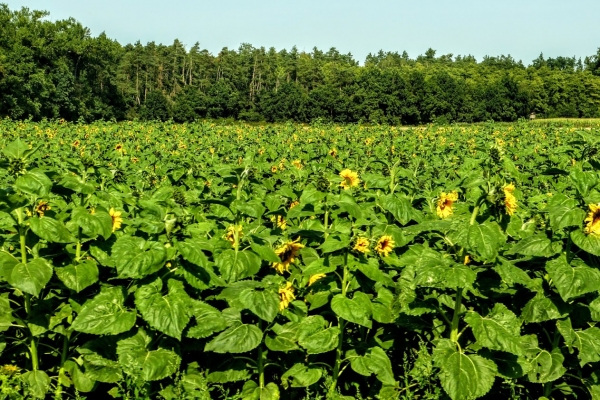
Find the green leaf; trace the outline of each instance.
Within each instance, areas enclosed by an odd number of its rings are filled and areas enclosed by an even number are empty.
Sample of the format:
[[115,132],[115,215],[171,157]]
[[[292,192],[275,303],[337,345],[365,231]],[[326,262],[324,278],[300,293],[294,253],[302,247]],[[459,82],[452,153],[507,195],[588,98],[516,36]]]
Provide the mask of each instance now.
[[116,241],[112,247],[112,251],[111,258],[114,260],[119,276],[123,278],[141,278],[156,272],[162,268],[166,261],[167,254],[164,245],[157,242],[147,241],[139,237],[123,236]]
[[173,351],[162,348],[155,350],[149,350],[148,347],[153,340],[141,328],[137,334],[130,338],[121,340],[117,344],[117,352],[119,363],[122,367],[125,373],[137,378],[141,378],[144,381],[155,381],[163,379],[172,375],[178,370],[182,359]]
[[42,289],[45,287],[52,277],[53,271],[52,265],[46,260],[42,258],[36,258],[25,264],[19,263],[12,269],[10,278],[8,280],[9,284],[25,293],[27,293],[37,297]]
[[113,335],[129,331],[134,326],[136,319],[136,313],[124,307],[124,302],[125,298],[121,287],[104,287],[101,292],[92,299],[87,301],[82,307],[74,321],[71,327],[77,331],[98,335],[104,335],[108,334]]
[[501,231],[496,223],[485,223],[483,224],[477,224],[469,225],[467,233],[467,240],[469,251],[479,257],[486,261],[492,261],[497,255],[500,244],[498,238],[502,235]]
[[83,355],[83,365],[85,369],[85,374],[89,379],[100,382],[109,383],[115,383],[123,379],[121,366],[116,362],[105,358],[95,353]]
[[357,355],[355,351],[350,351],[346,356],[350,358],[351,366],[354,371],[364,376],[376,375],[378,380],[384,384],[392,386],[397,385],[393,374],[391,361],[383,349],[379,347],[374,347],[366,351],[364,356]]
[[184,259],[200,267],[207,268],[209,264],[209,262],[201,247],[194,239],[190,240],[180,241],[176,242],[176,248],[181,254]]
[[0,251],[0,278],[7,281],[9,280],[12,274],[12,270],[13,270],[15,266],[19,264],[19,260],[10,254],[4,251]]
[[523,308],[521,316],[526,323],[536,323],[563,318],[569,314],[569,310],[559,297],[546,297],[543,292],[538,292]]
[[485,347],[493,350],[497,350],[511,353],[519,356],[524,354],[523,348],[520,342],[520,323],[515,314],[510,311],[507,307],[500,303],[496,303],[493,309],[487,316],[483,317],[475,311],[468,312],[464,319],[470,326],[479,346]]
[[49,195],[52,185],[51,181],[42,171],[38,170],[31,170],[24,175],[19,177],[15,182],[15,186],[20,190],[25,193],[41,198],[46,197]]
[[261,218],[264,213],[265,213],[266,209],[259,200],[241,201],[243,200],[235,200],[231,205],[233,209],[235,209],[243,214],[247,215],[254,218]]
[[7,157],[15,159],[19,159],[23,158],[25,154],[29,149],[29,145],[21,140],[19,137],[2,149],[2,153],[6,155]]
[[95,189],[94,183],[87,182],[79,176],[71,175],[64,175],[58,184],[66,188],[74,191],[78,193],[86,194],[90,194],[94,193]]
[[305,349],[306,349],[308,354],[319,354],[328,352],[334,349],[338,344],[340,330],[337,326],[324,329],[328,325],[324,318],[319,315],[307,317],[302,321],[298,330],[298,344]]
[[68,372],[75,387],[79,392],[85,393],[90,392],[94,389],[95,383],[89,376],[82,372],[77,363],[68,359],[64,364],[64,369]]
[[273,249],[267,246],[263,245],[259,245],[255,243],[251,243],[251,249],[261,257],[261,259],[271,262],[281,262],[280,258],[277,255]]
[[579,350],[578,355],[581,367],[589,363],[600,361],[600,328],[593,327],[583,330],[573,330],[570,319],[568,318],[565,320],[557,321],[557,328],[562,335],[565,341],[565,343],[569,348],[574,347]]
[[96,262],[90,259],[81,262],[69,265],[65,267],[58,267],[55,269],[57,277],[61,280],[66,287],[78,293],[98,281],[99,271]]
[[329,235],[323,243],[319,247],[323,252],[325,254],[334,252],[345,248],[349,245],[351,240],[349,236],[345,235]]
[[23,381],[28,388],[31,394],[35,398],[40,398],[42,399],[46,397],[46,395],[50,388],[50,379],[46,372],[38,370],[36,371],[30,371],[23,374],[22,377]]
[[312,368],[300,363],[298,363],[293,366],[281,376],[282,383],[285,388],[292,387],[307,387],[311,386],[320,380],[322,376],[322,369],[318,368]]
[[586,197],[591,189],[596,186],[597,182],[596,173],[588,171],[585,172],[579,169],[575,168],[570,171],[569,176],[575,187],[581,195],[582,197]]
[[299,322],[290,322],[284,325],[275,324],[270,330],[276,334],[276,336],[266,336],[265,340],[265,344],[271,351],[281,351],[286,352],[298,349],[297,339],[299,324]]
[[528,374],[528,377],[531,382],[538,383],[545,383],[557,380],[565,374],[566,370],[563,366],[564,358],[559,348],[555,348],[550,352],[538,349],[539,351],[536,355],[530,358],[530,370]]
[[196,320],[197,324],[189,329],[187,333],[187,337],[199,339],[209,337],[212,333],[224,330],[227,326],[227,321],[219,310],[201,301],[193,300],[192,303],[192,313]]
[[112,235],[112,218],[108,213],[99,211],[92,215],[88,210],[83,207],[78,207],[72,211],[71,220],[78,226],[82,228],[83,234],[89,237],[95,237],[99,235],[107,239]]
[[255,325],[237,323],[217,336],[210,342],[206,344],[204,351],[212,351],[218,353],[242,353],[250,351],[256,348],[261,343],[263,335],[262,331]]
[[513,246],[506,254],[519,254],[529,256],[543,257],[547,258],[556,254],[562,250],[562,245],[558,242],[551,242],[544,233],[540,233],[523,239]]
[[140,287],[135,293],[135,301],[136,307],[146,322],[153,328],[167,335],[180,340],[183,331],[189,322],[191,317],[189,307],[191,300],[185,291],[182,282],[171,279],[167,282],[168,288],[168,294],[164,295],[162,293],[163,284],[161,279],[157,278],[151,283]]
[[279,400],[280,396],[279,388],[272,382],[261,388],[253,381],[247,381],[243,386],[241,395],[243,400]]
[[279,297],[277,293],[269,290],[262,290],[246,289],[240,293],[239,299],[244,306],[246,308],[262,319],[268,322],[272,322],[278,314],[279,310]]
[[331,308],[339,317],[351,322],[364,326],[368,328],[372,328],[372,323],[370,319],[372,312],[370,302],[367,297],[366,302],[362,300],[361,292],[356,292],[354,298],[350,299],[341,294],[334,296],[331,301]]
[[242,251],[226,250],[216,256],[215,262],[221,273],[224,280],[231,283],[254,275],[259,271],[261,263],[260,257],[253,252],[249,251]]
[[592,254],[596,256],[600,256],[600,236],[592,234],[588,235],[584,233],[580,228],[571,232],[570,236],[572,241],[580,248],[588,253]]
[[456,344],[447,339],[440,339],[434,351],[434,360],[436,364],[440,369],[439,377],[443,388],[452,400],[465,400],[477,398],[486,395],[494,384],[495,377],[497,370],[496,365],[491,361],[477,355],[467,355],[457,349]]
[[69,232],[62,222],[46,216],[41,218],[37,217],[31,218],[29,221],[31,229],[37,236],[49,242],[60,243],[72,243],[76,242],[76,238]]
[[554,231],[558,231],[566,227],[575,226],[580,226],[585,217],[586,213],[579,208],[575,208],[565,204],[553,207],[547,210],[549,214],[550,222],[551,226]]
[[407,198],[403,197],[397,197],[392,194],[380,197],[378,201],[382,208],[387,211],[391,213],[394,217],[401,225],[405,225],[412,220],[415,220],[416,216],[416,212]]
[[600,271],[596,269],[585,266],[571,267],[568,263],[564,255],[559,258],[546,263],[546,269],[554,285],[558,291],[562,299],[566,302],[587,293],[600,290]]

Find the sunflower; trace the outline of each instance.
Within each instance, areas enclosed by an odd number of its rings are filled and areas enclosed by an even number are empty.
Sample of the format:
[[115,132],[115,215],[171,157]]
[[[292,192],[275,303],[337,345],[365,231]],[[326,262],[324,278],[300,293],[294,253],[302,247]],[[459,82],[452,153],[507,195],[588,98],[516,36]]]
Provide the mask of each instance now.
[[600,204],[589,204],[589,212],[586,217],[584,221],[586,225],[584,229],[584,233],[590,235],[600,236]]
[[285,230],[287,227],[287,222],[281,215],[277,215],[275,216],[271,216],[270,220],[275,226],[276,227],[282,229],[280,230]]
[[292,283],[288,282],[287,281],[285,287],[279,289],[279,294],[280,300],[279,307],[280,311],[282,311],[287,308],[288,308],[290,302],[294,300],[295,299],[294,290],[292,286]]
[[470,264],[471,260],[469,255],[466,255],[464,259],[464,263],[462,264],[466,265]]
[[442,192],[439,199],[437,203],[437,215],[441,218],[446,218],[453,213],[453,203],[458,200],[458,193],[455,191],[447,194],[444,192]]
[[369,247],[370,243],[368,238],[363,237],[359,237],[356,241],[354,247],[352,249],[364,254],[369,253]]
[[395,245],[395,243],[392,237],[388,235],[383,235],[378,241],[376,247],[375,245],[375,250],[381,255],[385,257],[387,257],[392,251]]
[[2,365],[4,366],[0,367],[0,375],[9,376],[11,376],[19,372],[20,370],[20,368],[16,366],[12,365]]
[[506,212],[509,216],[512,216],[515,212],[518,206],[516,197],[515,197],[513,193],[515,189],[515,187],[512,183],[506,186],[503,188],[505,198],[504,201]]
[[300,169],[304,168],[303,167],[303,166],[300,160],[295,160],[291,163],[293,164],[295,168]]
[[278,167],[276,165],[272,165],[274,166],[271,166],[271,172],[273,173],[277,172]]
[[225,240],[229,241],[231,244],[234,248],[236,243],[235,234],[237,230],[238,240],[243,236],[242,227],[241,225],[230,225],[227,229],[225,236],[224,235]]
[[35,212],[41,217],[43,217],[45,212],[51,209],[51,208],[47,201],[43,201],[42,199],[35,208]]
[[319,273],[312,275],[309,279],[308,286],[310,286],[319,280],[325,277],[327,275],[323,273]]
[[289,209],[291,209],[295,207],[300,204],[299,201],[294,201],[289,205]]
[[337,150],[335,148],[331,148],[333,149],[329,150],[328,154],[333,157],[335,158],[337,155]]
[[343,180],[340,185],[342,187],[346,190],[352,187],[355,187],[359,185],[360,181],[358,177],[358,173],[350,170],[351,169],[344,169],[344,170],[340,172],[339,176],[343,178]]
[[279,248],[274,251],[279,257],[281,261],[273,263],[272,266],[275,269],[281,274],[285,271],[289,271],[289,265],[294,262],[299,252],[305,246],[296,240],[284,244]]
[[112,207],[109,211],[109,215],[111,216],[112,222],[112,232],[114,232],[119,229],[121,228],[121,223],[122,225],[123,218],[121,217],[122,213],[121,211],[117,211],[113,208]]
[[118,152],[123,152],[124,150],[123,145],[120,143],[115,146],[115,150]]

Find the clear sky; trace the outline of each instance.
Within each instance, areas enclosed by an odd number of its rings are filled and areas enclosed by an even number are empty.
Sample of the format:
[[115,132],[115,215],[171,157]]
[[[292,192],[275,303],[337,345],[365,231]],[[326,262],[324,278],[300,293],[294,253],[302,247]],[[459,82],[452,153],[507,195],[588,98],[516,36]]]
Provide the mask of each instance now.
[[152,41],[169,45],[177,37],[188,47],[199,41],[202,47],[216,54],[222,47],[237,48],[243,42],[259,47],[291,48],[294,44],[301,50],[309,51],[315,46],[324,51],[334,46],[342,53],[351,52],[361,64],[368,52],[405,50],[413,58],[432,47],[438,54],[473,55],[479,60],[485,55],[509,55],[528,64],[542,52],[546,57],[567,56],[583,57],[594,54],[600,45],[600,31],[598,23],[600,8],[599,0],[315,0],[42,0],[0,0],[13,8],[25,7],[50,11],[52,20],[73,17],[91,29],[93,36],[102,32],[124,44],[139,40],[143,43]]

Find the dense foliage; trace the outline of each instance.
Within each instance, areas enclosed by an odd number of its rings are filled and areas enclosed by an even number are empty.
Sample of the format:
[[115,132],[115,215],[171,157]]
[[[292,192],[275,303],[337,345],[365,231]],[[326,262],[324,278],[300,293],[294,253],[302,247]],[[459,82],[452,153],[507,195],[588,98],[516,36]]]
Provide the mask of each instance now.
[[14,119],[62,118],[71,121],[117,120],[130,119],[192,121],[199,119],[237,119],[249,121],[300,121],[367,122],[411,125],[432,122],[514,121],[535,112],[546,117],[600,117],[600,52],[583,60],[565,57],[545,59],[542,55],[527,67],[509,56],[487,57],[478,63],[473,56],[437,55],[432,49],[415,59],[403,54],[381,52],[368,56],[362,66],[349,54],[340,54],[334,47],[326,52],[316,49],[310,52],[257,48],[245,43],[238,50],[224,49],[214,56],[196,44],[188,48],[176,39],[172,45],[134,43],[123,46],[103,34],[92,38],[89,30],[73,19],[54,22],[46,20],[46,13],[24,9],[12,12],[6,5],[0,5],[0,117],[8,116]]
[[471,399],[493,394],[512,399],[563,398],[600,398],[600,327],[600,206],[598,144],[599,127],[522,124],[404,129],[380,127],[275,125],[266,127],[137,123],[78,125],[66,123],[26,123],[5,121],[1,122],[0,215],[0,391],[4,397],[63,398],[106,395],[123,398],[208,399]]

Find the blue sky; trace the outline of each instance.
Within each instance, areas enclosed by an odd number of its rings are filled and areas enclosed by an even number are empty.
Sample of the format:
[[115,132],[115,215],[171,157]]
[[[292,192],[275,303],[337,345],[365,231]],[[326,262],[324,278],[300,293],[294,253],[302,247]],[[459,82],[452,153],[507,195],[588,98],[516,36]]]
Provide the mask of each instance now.
[[25,7],[50,11],[50,19],[62,19],[72,16],[90,29],[94,36],[104,31],[122,44],[139,40],[143,43],[150,41],[170,44],[176,37],[189,47],[198,41],[202,47],[216,54],[223,47],[236,48],[244,42],[260,47],[289,48],[295,44],[300,50],[310,51],[315,45],[323,51],[335,46],[342,53],[350,52],[362,63],[367,54],[382,49],[386,51],[407,51],[412,58],[422,54],[431,46],[439,54],[471,54],[480,59],[485,55],[510,54],[528,64],[542,52],[547,56],[573,56],[582,57],[594,54],[600,45],[600,34],[597,19],[600,14],[600,1],[596,0],[371,0],[304,0],[300,1],[284,0],[101,0],[0,0],[13,8]]

